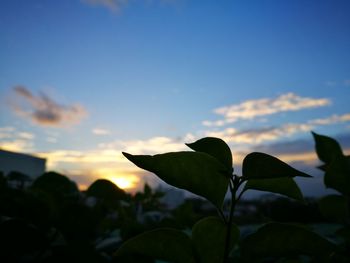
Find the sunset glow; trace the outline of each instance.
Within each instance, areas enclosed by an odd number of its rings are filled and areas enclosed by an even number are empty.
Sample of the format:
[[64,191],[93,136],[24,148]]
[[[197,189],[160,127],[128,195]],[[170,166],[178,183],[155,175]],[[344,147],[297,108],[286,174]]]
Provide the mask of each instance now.
[[137,185],[138,180],[135,179],[137,178],[129,177],[112,177],[110,178],[109,178],[112,182],[116,184],[119,188],[124,189],[126,190],[135,188]]
[[151,155],[169,152],[190,150],[185,144],[206,137],[218,137],[224,140],[232,150],[235,168],[238,172],[246,153],[259,150],[275,156],[300,168],[314,167],[318,165],[311,131],[333,137],[339,141],[345,152],[350,150],[350,107],[348,101],[350,94],[350,0],[332,1],[327,0],[309,1],[294,0],[278,1],[242,1],[138,0],[95,0],[31,1],[5,0],[1,2],[0,45],[0,149],[35,155],[46,159],[46,170],[66,175],[82,189],[86,189],[97,179],[108,179],[129,192],[141,191],[145,181],[156,188],[161,181],[137,167],[123,156],[122,152],[138,155]]

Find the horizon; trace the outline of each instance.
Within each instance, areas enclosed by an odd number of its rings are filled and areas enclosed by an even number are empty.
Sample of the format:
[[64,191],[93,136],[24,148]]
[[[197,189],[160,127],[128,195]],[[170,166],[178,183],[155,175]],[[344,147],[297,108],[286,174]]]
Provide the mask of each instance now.
[[314,1],[252,2],[169,0],[140,1],[66,0],[57,2],[6,0],[1,2],[0,17],[0,55],[0,149],[28,153],[47,159],[47,169],[67,175],[83,189],[99,178],[109,179],[128,192],[140,190],[146,182],[154,187],[160,184],[159,179],[135,166],[122,156],[122,151],[134,154],[154,154],[172,151],[191,150],[184,145],[206,136],[219,137],[228,143],[232,151],[235,170],[239,171],[244,156],[252,151],[264,151],[304,171],[317,174],[314,183],[302,182],[300,186],[305,194],[321,195],[327,192],[324,188],[315,168],[319,163],[313,147],[312,131],[338,139],[346,154],[350,154],[350,35],[350,1]]

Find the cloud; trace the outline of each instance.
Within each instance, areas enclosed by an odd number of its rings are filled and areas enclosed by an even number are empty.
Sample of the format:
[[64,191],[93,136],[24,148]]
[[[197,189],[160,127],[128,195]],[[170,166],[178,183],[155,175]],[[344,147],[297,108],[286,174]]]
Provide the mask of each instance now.
[[33,150],[33,144],[31,141],[20,139],[16,139],[12,140],[4,141],[0,142],[0,149],[3,149],[8,151],[19,152],[32,152]]
[[122,151],[128,152],[134,154],[153,154],[169,152],[186,150],[190,149],[183,143],[190,142],[194,141],[195,136],[191,134],[187,134],[182,138],[174,138],[162,136],[158,136],[154,137],[144,140],[134,140],[116,141],[109,143],[103,143],[99,145],[100,148],[105,149],[119,149]]
[[222,139],[228,143],[243,144],[259,144],[266,141],[273,141],[278,139],[282,137],[287,137],[299,132],[303,132],[311,130],[313,126],[308,124],[304,124],[290,123],[291,124],[286,124],[279,127],[267,127],[252,129],[241,131],[231,128],[224,129],[223,131],[210,131],[206,133],[206,136],[218,137]]
[[298,111],[303,109],[320,107],[332,104],[330,100],[325,98],[317,98],[301,97],[293,93],[287,93],[275,98],[265,98],[253,100],[248,100],[241,103],[228,106],[221,107],[214,110],[214,114],[215,113],[224,117],[224,119],[216,121],[204,121],[203,125],[211,127],[212,126],[223,126],[227,124],[235,122],[239,120],[250,120],[259,117],[274,114],[281,112],[294,111]]
[[[84,3],[88,4],[92,6],[100,6],[106,8],[115,13],[117,13],[119,12],[125,7],[132,2],[139,2],[141,1],[123,0],[80,0]],[[143,2],[150,4],[150,3],[157,2],[168,4],[170,4],[180,1],[178,0],[143,0]]]
[[42,126],[61,127],[65,127],[69,126],[74,125],[80,122],[87,114],[86,110],[82,106],[78,104],[70,105],[62,105],[58,103],[48,96],[46,94],[42,93],[37,96],[33,95],[26,87],[21,86],[17,86],[13,88],[14,93],[11,101],[11,105],[15,113],[20,116],[30,120],[31,122]]
[[112,12],[116,12],[120,11],[121,8],[128,4],[130,0],[82,0],[82,2],[89,4],[93,6],[101,6],[106,8],[112,11]]
[[31,133],[27,132],[19,131],[14,127],[8,127],[0,127],[0,148],[5,150],[17,152],[32,152],[34,149],[34,145],[33,141],[35,137],[35,135]]
[[14,130],[15,132],[15,128],[13,127],[8,126],[6,127],[0,127],[0,139],[4,139],[11,138],[13,135]]
[[350,121],[350,113],[346,114],[340,115],[337,115],[335,114],[327,118],[325,118],[317,119],[309,121],[310,124],[315,125],[329,125],[333,124],[346,122]]
[[27,132],[20,132],[19,134],[18,132],[18,137],[22,138],[23,139],[31,140],[35,138],[35,135],[31,133]]
[[96,135],[108,135],[112,133],[108,130],[99,128],[96,128],[92,130],[92,133]]
[[318,126],[328,125],[340,123],[349,122],[350,120],[350,113],[340,115],[333,115],[329,117],[316,119],[311,120],[305,123],[289,123],[276,127],[266,127],[246,130],[240,131],[236,129],[232,128],[227,128],[221,131],[206,131],[204,136],[210,136],[222,138],[224,140],[229,143],[240,144],[259,144],[268,141],[272,141],[293,135],[302,132],[306,132],[310,131]]

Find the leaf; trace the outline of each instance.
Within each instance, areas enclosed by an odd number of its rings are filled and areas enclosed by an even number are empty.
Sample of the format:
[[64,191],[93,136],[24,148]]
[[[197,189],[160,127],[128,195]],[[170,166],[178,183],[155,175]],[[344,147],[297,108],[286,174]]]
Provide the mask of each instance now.
[[231,151],[229,147],[222,139],[211,137],[205,137],[193,143],[190,143],[186,144],[188,147],[195,151],[200,152],[204,152],[216,158],[230,170],[232,170],[232,156]]
[[295,169],[277,158],[267,154],[259,152],[253,152],[248,154],[243,161],[243,179],[261,179],[268,178],[291,177],[300,176],[303,177],[312,177],[304,173]]
[[345,195],[350,196],[350,156],[338,156],[337,158],[336,156],[327,168],[326,171],[324,178],[324,182],[326,186],[327,187],[332,188],[336,190]]
[[173,262],[185,263],[190,262],[195,262],[191,245],[191,241],[189,237],[184,233],[178,230],[167,228],[162,228],[146,232],[128,240],[115,252],[114,257],[121,257],[129,255],[136,255],[147,256],[151,257],[155,259],[163,260]]
[[[226,226],[222,220],[216,217],[208,217],[201,220],[195,224],[192,230],[192,238],[194,245],[196,251],[201,263],[223,262],[227,230]],[[239,230],[236,225],[232,225],[231,237],[230,250],[232,250],[234,246],[238,241],[239,237]]]
[[127,153],[123,153],[125,157],[139,167],[154,173],[167,183],[176,187],[188,190],[188,191],[206,198],[218,207],[221,207],[227,190],[229,179],[227,169],[215,158],[205,153],[199,152],[172,152],[170,153],[160,154],[152,156],[148,155],[132,155]]
[[296,183],[293,179],[294,178],[286,177],[282,177],[280,178],[276,178],[254,179],[249,179],[245,185],[243,192],[244,191],[251,189],[270,192],[279,194],[284,195],[293,199],[298,200],[303,202],[304,201],[302,193],[300,189]]
[[264,257],[274,257],[276,258],[285,256],[304,255],[319,257],[326,257],[330,255],[335,247],[333,243],[313,232],[306,229],[306,228],[290,224],[276,223],[268,223],[260,228],[254,233],[248,236],[242,243],[241,250],[243,257],[250,258],[261,259]]
[[320,199],[318,203],[320,211],[321,211],[322,215],[328,219],[338,222],[346,222],[346,221],[349,216],[349,212],[348,208],[347,201],[344,196],[338,195],[329,195]]
[[316,152],[320,160],[326,163],[330,163],[334,158],[341,156],[343,156],[343,153],[341,147],[338,142],[334,139],[330,137],[322,135],[320,135],[314,132],[312,132],[313,138],[314,136]]

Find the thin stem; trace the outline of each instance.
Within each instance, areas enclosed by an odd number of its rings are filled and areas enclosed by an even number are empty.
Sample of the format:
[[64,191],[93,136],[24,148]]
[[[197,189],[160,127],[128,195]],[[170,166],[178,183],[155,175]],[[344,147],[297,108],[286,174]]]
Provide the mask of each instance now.
[[225,224],[228,224],[227,220],[222,210],[218,208],[218,210],[217,208],[218,212]]
[[234,184],[235,180],[233,180],[233,187],[230,187],[231,193],[231,205],[228,223],[227,225],[227,229],[225,245],[224,256],[223,263],[227,263],[230,251],[231,233],[232,226],[233,222],[233,217],[236,204],[237,200],[236,197],[236,193],[241,183],[240,182],[239,180],[237,184]]

